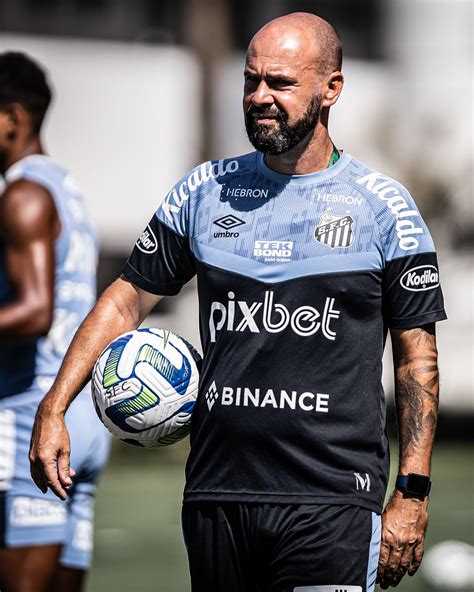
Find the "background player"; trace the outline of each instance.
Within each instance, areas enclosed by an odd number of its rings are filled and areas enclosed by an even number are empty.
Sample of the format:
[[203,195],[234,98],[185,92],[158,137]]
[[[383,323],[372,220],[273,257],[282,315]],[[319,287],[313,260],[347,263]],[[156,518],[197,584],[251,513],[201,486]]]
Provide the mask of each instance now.
[[79,591],[84,574],[90,565],[92,545],[93,498],[98,477],[106,461],[109,445],[107,434],[98,420],[87,392],[81,393],[72,406],[66,418],[74,448],[72,459],[76,470],[76,479],[66,503],[58,501],[50,492],[44,497],[35,486],[29,474],[28,451],[35,412],[40,401],[52,383],[73,334],[95,301],[95,280],[97,255],[96,236],[89,222],[80,190],[68,171],[44,154],[40,136],[41,126],[51,98],[51,92],[43,70],[27,56],[19,53],[0,54],[0,171],[6,183],[0,202],[0,553],[0,587],[4,592]]
[[[248,134],[258,152],[197,167],[174,186],[150,222],[146,235],[157,240],[150,248],[139,242],[124,270],[124,277],[110,286],[79,330],[56,382],[39,409],[31,450],[32,474],[41,489],[48,485],[61,497],[69,480],[69,445],[62,414],[87,378],[98,353],[111,338],[138,325],[161,296],[175,294],[197,271],[204,356],[200,395],[193,420],[183,519],[194,590],[233,591],[267,590],[286,592],[328,585],[357,592],[374,590],[380,540],[380,517],[388,476],[388,450],[384,431],[384,402],[381,387],[381,360],[387,325],[392,329],[400,427],[400,480],[384,515],[380,575],[382,586],[396,585],[407,570],[415,574],[421,560],[426,523],[431,450],[436,422],[438,385],[436,344],[433,322],[446,318],[436,273],[418,274],[419,268],[437,269],[433,243],[408,191],[398,183],[335,148],[328,133],[329,108],[337,101],[343,87],[341,43],[330,25],[314,16],[300,13],[274,20],[257,33],[249,48],[245,73],[244,109]],[[216,225],[234,232],[215,232]]]

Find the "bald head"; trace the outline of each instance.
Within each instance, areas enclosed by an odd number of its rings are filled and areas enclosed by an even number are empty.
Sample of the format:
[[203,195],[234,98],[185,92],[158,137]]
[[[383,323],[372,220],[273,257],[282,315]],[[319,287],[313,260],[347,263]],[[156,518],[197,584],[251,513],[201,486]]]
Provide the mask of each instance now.
[[328,22],[313,14],[302,12],[295,12],[275,19],[263,26],[254,36],[250,43],[248,50],[249,54],[263,51],[269,55],[283,55],[287,59],[304,60],[309,67],[313,66],[323,75],[340,70],[342,66],[342,46],[338,35],[334,28]]
[[244,73],[244,89],[243,104],[246,129],[250,140],[256,149],[276,157],[294,149],[305,150],[315,138],[327,137],[329,110],[337,101],[345,81],[340,71],[342,58],[341,43],[333,27],[322,19],[312,14],[299,12],[290,14],[271,21],[256,33],[249,45]]

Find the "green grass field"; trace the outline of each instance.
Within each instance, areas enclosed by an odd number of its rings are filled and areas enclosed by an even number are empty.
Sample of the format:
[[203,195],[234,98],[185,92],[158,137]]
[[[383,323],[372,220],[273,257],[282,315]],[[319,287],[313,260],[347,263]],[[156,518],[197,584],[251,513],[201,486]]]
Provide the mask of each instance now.
[[[118,445],[114,449],[112,460],[103,478],[96,504],[96,543],[93,569],[88,582],[87,592],[186,592],[190,589],[186,556],[182,538],[180,519],[181,496],[184,480],[184,460],[187,444],[180,444],[168,450],[137,450]],[[473,543],[473,477],[472,462],[474,446],[439,445],[434,456],[430,522],[427,543],[429,547],[448,538]],[[412,578],[405,578],[397,590],[409,592],[427,592],[431,589],[420,574]]]

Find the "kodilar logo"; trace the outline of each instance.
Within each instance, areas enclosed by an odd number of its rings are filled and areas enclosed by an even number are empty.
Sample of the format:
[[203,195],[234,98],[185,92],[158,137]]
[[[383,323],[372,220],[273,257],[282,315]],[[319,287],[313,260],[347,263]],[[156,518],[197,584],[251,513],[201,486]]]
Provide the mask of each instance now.
[[432,265],[423,265],[411,269],[405,272],[400,279],[400,284],[405,290],[417,292],[430,290],[439,287],[439,274],[437,268]]
[[346,248],[351,246],[354,240],[353,226],[354,220],[350,215],[340,216],[336,216],[329,209],[321,215],[319,224],[315,229],[315,237],[317,241],[332,248]]
[[157,249],[157,240],[149,224],[142,233],[139,238],[136,244],[137,248],[141,251],[147,254],[153,254]]

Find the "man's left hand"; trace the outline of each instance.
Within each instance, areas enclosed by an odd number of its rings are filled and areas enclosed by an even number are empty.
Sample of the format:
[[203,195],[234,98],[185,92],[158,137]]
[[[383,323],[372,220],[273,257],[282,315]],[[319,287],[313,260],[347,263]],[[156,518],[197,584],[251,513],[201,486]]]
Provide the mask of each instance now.
[[414,575],[420,566],[424,551],[424,544],[425,534],[428,522],[428,498],[421,500],[416,498],[406,497],[397,489],[392,496],[384,511],[382,518],[382,537],[377,580],[383,590],[391,586],[397,586],[407,571],[410,576]]

